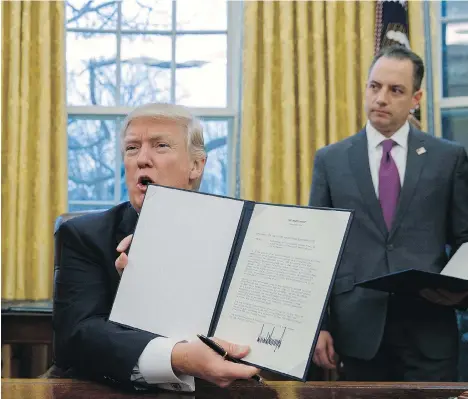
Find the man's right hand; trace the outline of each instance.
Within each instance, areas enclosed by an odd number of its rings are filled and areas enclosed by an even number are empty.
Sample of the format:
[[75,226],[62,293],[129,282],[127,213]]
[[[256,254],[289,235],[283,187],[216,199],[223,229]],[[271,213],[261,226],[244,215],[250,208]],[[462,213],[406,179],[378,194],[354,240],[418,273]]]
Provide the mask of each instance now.
[[[171,362],[175,373],[190,375],[202,379],[206,380],[221,387],[225,387],[231,384],[234,380],[243,379],[248,379],[260,371],[256,368],[248,365],[238,364],[225,360],[219,355],[199,340],[191,342],[182,342],[175,345],[172,351]],[[115,263],[117,270],[121,275],[128,263],[128,258],[125,252],[128,248],[134,235],[129,235],[122,240],[118,245],[117,250],[120,254]],[[220,340],[214,339],[220,345],[234,358],[244,358],[248,353],[250,348],[240,346]]]
[[328,331],[322,330],[319,335],[313,358],[314,363],[318,366],[325,369],[336,369],[336,354],[334,348],[333,340],[331,335]]
[[[180,373],[193,376],[208,381],[221,387],[226,387],[236,380],[243,379],[248,379],[259,372],[257,368],[224,360],[222,356],[217,353],[200,341],[195,340],[191,342],[182,342],[175,345],[172,351],[172,366],[176,374]],[[214,340],[227,351],[229,355],[239,359],[245,357],[249,351],[249,347],[241,346],[217,339]]]

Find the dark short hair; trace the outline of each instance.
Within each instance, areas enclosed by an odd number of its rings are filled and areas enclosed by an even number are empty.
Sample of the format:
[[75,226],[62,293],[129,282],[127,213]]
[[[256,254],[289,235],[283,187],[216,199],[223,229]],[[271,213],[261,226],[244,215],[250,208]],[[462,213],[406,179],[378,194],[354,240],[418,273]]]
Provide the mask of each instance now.
[[370,67],[369,72],[370,73],[376,62],[382,57],[398,59],[399,60],[410,60],[413,65],[413,87],[414,91],[418,91],[421,87],[422,82],[424,75],[424,64],[421,58],[415,53],[409,49],[402,45],[391,45],[393,46],[384,47],[374,58]]

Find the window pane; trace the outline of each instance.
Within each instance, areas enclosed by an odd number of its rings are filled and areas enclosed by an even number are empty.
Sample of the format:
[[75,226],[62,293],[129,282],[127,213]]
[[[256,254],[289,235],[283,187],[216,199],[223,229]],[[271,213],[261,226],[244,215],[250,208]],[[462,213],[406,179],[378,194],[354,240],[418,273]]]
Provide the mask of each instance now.
[[443,24],[442,29],[443,36],[442,53],[442,57],[443,65],[442,69],[443,79],[443,93],[444,97],[464,96],[468,96],[468,22],[464,23],[451,23]]
[[228,195],[227,178],[228,159],[227,142],[232,123],[229,119],[227,120],[202,120],[202,124],[204,129],[205,148],[207,152],[208,157],[200,189],[200,191],[215,194],[224,195]]
[[466,127],[468,126],[468,108],[452,109],[442,109],[442,133],[444,137],[450,140],[453,140],[465,146],[468,152],[468,131]]
[[176,48],[176,60],[177,64],[176,77],[176,102],[184,105],[198,107],[226,107],[227,101],[227,35],[223,34],[217,35],[183,35],[177,37]]
[[118,13],[118,1],[100,0],[67,0],[66,5],[66,18],[67,28],[75,28],[104,29],[115,29],[117,25]]
[[177,30],[227,30],[227,0],[177,0],[176,4],[177,22],[176,20]]
[[106,210],[110,208],[115,205],[109,205],[81,204],[75,204],[71,203],[73,204],[69,204],[69,208],[68,210],[69,212],[94,211]]
[[121,164],[121,168],[120,172],[121,178],[120,183],[121,181],[121,201],[127,201],[129,200],[128,193],[128,189],[125,180],[125,169],[123,161]]
[[116,141],[117,134],[117,120],[96,117],[87,119],[71,116],[68,120],[68,182],[69,200],[107,200],[114,201]]
[[107,106],[116,104],[115,98],[116,88],[116,37],[114,34],[86,33],[67,32],[67,50],[66,58],[67,66],[67,101],[69,105],[102,105]]
[[122,36],[121,59],[121,104],[128,106],[142,105],[142,103],[158,101],[169,102],[171,98],[171,37],[167,36],[138,34],[131,35],[126,34]]
[[172,25],[172,0],[122,0],[122,29],[142,30],[170,30]]
[[452,0],[442,1],[441,4],[442,11],[441,15],[444,17],[454,17],[458,18],[463,17],[468,17],[468,1]]

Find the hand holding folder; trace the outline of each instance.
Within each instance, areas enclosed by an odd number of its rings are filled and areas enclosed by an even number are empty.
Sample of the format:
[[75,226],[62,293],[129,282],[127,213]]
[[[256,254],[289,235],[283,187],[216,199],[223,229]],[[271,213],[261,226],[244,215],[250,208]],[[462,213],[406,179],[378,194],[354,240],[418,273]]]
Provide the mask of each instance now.
[[431,289],[424,289],[420,291],[420,296],[429,301],[433,303],[445,306],[455,306],[461,303],[468,298],[468,291],[464,292],[451,292],[446,290],[440,289],[435,290]]
[[455,306],[468,298],[468,242],[460,247],[441,272],[437,273],[414,269],[408,269],[392,273],[375,278],[359,282],[355,284],[357,286],[391,293],[422,297],[434,303],[449,306]]
[[[126,237],[118,244],[117,251],[122,254],[116,259],[115,265],[117,270],[121,276],[123,272],[128,263],[128,258],[126,252],[129,249],[133,235],[130,235]],[[201,334],[197,334],[198,338],[208,347],[214,351],[224,359],[222,360],[228,361],[239,364],[241,364],[238,358],[230,355],[223,347],[213,340]],[[253,374],[250,378],[260,383],[264,382],[263,381],[262,377],[257,374]],[[213,384],[214,383],[222,384],[223,379],[222,374],[219,374],[219,369],[216,371],[218,372],[217,377],[220,381],[213,380]],[[230,378],[236,379],[236,375],[230,373]],[[246,378],[243,376],[238,375],[237,378]],[[184,362],[185,360],[185,354],[184,356]],[[198,369],[193,371],[199,371]],[[245,373],[245,370],[242,371]]]
[[[227,351],[213,340],[201,334],[197,334],[198,338],[206,345],[213,350],[218,354],[223,357],[224,360],[229,361],[235,363],[240,363],[237,359],[229,355]],[[258,382],[262,383],[262,378],[258,374],[254,374],[251,378]]]

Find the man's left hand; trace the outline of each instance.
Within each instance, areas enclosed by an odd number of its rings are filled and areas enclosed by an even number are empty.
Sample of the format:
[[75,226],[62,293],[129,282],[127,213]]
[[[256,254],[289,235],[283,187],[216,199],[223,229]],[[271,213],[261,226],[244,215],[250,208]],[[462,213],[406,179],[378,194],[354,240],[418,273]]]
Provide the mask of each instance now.
[[116,249],[120,254],[120,256],[116,259],[115,264],[117,270],[120,275],[122,275],[124,268],[127,266],[128,262],[128,257],[126,253],[125,252],[128,248],[129,247],[133,237],[133,235],[128,235],[130,236],[125,237],[118,245]]
[[432,290],[434,289],[424,289],[420,291],[420,296],[429,301],[435,304],[446,306],[453,306],[461,304],[468,296],[468,292],[451,292],[446,290],[440,289]]

